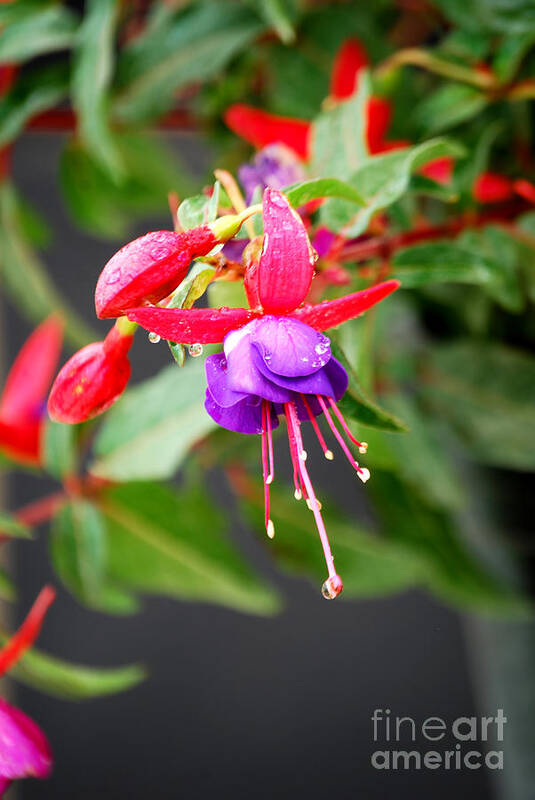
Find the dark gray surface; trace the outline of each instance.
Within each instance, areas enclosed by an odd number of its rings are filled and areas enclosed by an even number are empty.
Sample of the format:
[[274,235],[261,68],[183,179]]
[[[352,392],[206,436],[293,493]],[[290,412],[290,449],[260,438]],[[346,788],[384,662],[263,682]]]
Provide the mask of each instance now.
[[[21,800],[143,798],[296,798],[399,798],[448,800],[455,794],[477,800],[491,797],[488,775],[483,770],[378,772],[369,765],[373,747],[370,717],[375,707],[420,719],[438,715],[448,720],[475,713],[458,616],[416,592],[385,600],[326,603],[308,583],[277,576],[286,596],[286,611],[275,619],[258,619],[211,607],[149,598],[139,616],[118,620],[84,610],[62,591],[50,615],[39,645],[55,654],[88,664],[111,665],[143,660],[150,666],[151,678],[133,692],[83,704],[72,704],[44,697],[28,689],[17,689],[17,703],[40,723],[50,737],[57,760],[54,775],[49,782],[25,781],[20,788]],[[99,242],[76,231],[66,217],[54,180],[59,142],[52,137],[25,136],[16,153],[16,172],[24,192],[53,224],[57,240],[46,256],[51,272],[80,311],[91,321],[93,289],[99,270],[115,249],[113,243]],[[16,568],[22,588],[19,618],[45,580],[51,579],[44,529],[38,543],[16,543]],[[164,348],[137,342],[133,360],[135,378],[149,374],[168,359]],[[12,482],[10,501],[13,508],[47,491],[41,480],[23,477]],[[8,349],[12,357],[31,328],[7,309]],[[236,527],[237,542],[265,571],[271,569],[248,531]],[[349,484],[337,477],[335,490],[340,496]]]

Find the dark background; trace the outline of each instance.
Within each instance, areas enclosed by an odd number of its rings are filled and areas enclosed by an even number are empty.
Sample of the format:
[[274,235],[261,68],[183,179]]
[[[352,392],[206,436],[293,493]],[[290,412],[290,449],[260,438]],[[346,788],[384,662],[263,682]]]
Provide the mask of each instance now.
[[[533,718],[527,717],[520,737],[509,733],[520,720],[515,704],[527,710],[533,698],[533,684],[524,665],[533,663],[527,626],[467,621],[420,592],[371,601],[326,603],[315,586],[275,573],[251,534],[236,521],[235,534],[242,550],[284,590],[287,608],[275,619],[255,618],[215,607],[151,598],[137,617],[113,618],[87,611],[61,590],[38,643],[42,649],[73,661],[109,666],[141,660],[150,668],[150,678],[133,692],[78,704],[56,700],[17,685],[15,701],[47,731],[55,753],[55,771],[51,781],[23,781],[17,791],[21,800],[77,798],[214,798],[358,798],[493,798],[499,796],[512,800],[535,797],[531,774]],[[377,772],[369,763],[372,751],[387,745],[373,743],[371,716],[375,708],[390,709],[397,716],[411,715],[419,723],[431,715],[450,721],[460,716],[495,714],[497,705],[503,705],[508,719],[506,765],[500,796],[494,773],[486,770]],[[93,322],[93,289],[101,267],[117,248],[114,243],[98,241],[76,230],[66,215],[55,180],[60,137],[30,133],[21,139],[15,155],[15,177],[22,191],[50,221],[56,237],[45,258],[52,276],[87,320]],[[17,542],[12,551],[13,566],[22,589],[15,622],[19,621],[44,582],[54,579],[47,557],[47,531],[43,527],[38,543]],[[134,378],[146,377],[169,360],[164,348],[136,341]],[[48,491],[42,480],[18,474],[9,485],[9,507],[16,508]],[[32,328],[7,306],[4,323],[8,364]],[[174,142],[198,170],[205,168],[207,155],[191,138],[181,136]],[[516,676],[499,658],[517,647]],[[137,232],[170,225],[168,217],[150,221]],[[343,492],[344,485],[331,471],[332,492]],[[438,749],[453,749],[456,741],[449,736]],[[523,783],[522,763],[529,781]],[[102,335],[109,326],[98,323]],[[429,742],[419,750],[435,749]],[[408,741],[399,749],[412,749]]]

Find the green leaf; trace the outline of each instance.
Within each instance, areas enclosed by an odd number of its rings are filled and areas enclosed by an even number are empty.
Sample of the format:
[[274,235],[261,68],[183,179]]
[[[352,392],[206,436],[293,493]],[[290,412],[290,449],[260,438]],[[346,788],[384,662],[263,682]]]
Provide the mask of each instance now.
[[44,267],[23,237],[20,225],[20,213],[18,209],[16,195],[8,182],[4,181],[0,187],[0,268],[3,280],[3,288],[19,310],[33,322],[40,322],[52,312],[59,312],[66,322],[66,336],[75,346],[80,346],[97,337],[68,306],[50,280]]
[[[0,599],[11,602],[16,599],[16,589],[12,581],[8,576],[3,569],[0,569]],[[0,522],[1,525],[1,519]]]
[[448,18],[452,20],[468,31],[473,31],[477,33],[484,30],[514,34],[533,31],[535,23],[535,9],[531,0],[477,0],[437,0],[437,4]]
[[363,425],[396,433],[403,433],[409,430],[407,426],[403,421],[379,406],[367,396],[360,383],[356,374],[343,351],[335,341],[331,340],[332,355],[341,362],[346,370],[349,380],[348,389],[338,405],[343,414],[357,421]]
[[320,210],[320,219],[327,227],[336,232],[343,231],[347,237],[356,237],[363,233],[369,225],[370,220],[375,213],[397,201],[408,189],[411,176],[418,168],[431,161],[444,156],[461,157],[465,151],[457,144],[445,139],[435,139],[405,150],[369,157],[361,167],[351,175],[349,182],[365,198],[366,206],[356,212],[353,204],[341,199],[330,199],[325,202]]
[[493,72],[502,83],[507,83],[512,80],[526,54],[535,42],[535,32],[532,28],[521,33],[505,36],[496,49],[494,55],[492,62],[492,68]]
[[6,512],[0,510],[0,536],[7,536],[11,538],[32,538],[31,530],[24,524],[20,522],[14,517]]
[[488,97],[480,91],[464,84],[450,83],[442,86],[432,94],[425,97],[414,113],[415,120],[421,127],[425,135],[437,134],[469,120],[479,114],[489,103]]
[[97,508],[88,501],[79,499],[72,501],[61,509],[54,519],[50,544],[52,561],[56,571],[69,590],[83,602],[97,608],[104,576],[106,563],[106,537],[105,524]]
[[283,190],[287,197],[290,204],[296,208],[318,198],[333,197],[342,198],[361,206],[367,205],[365,200],[354,187],[347,183],[336,178],[316,178],[288,187]]
[[[351,99],[337,104],[334,108],[319,115],[313,122],[311,136],[311,147],[312,151],[311,168],[313,174],[319,176],[331,176],[344,179],[362,165],[368,157],[367,134],[367,121],[366,107],[370,94],[370,81],[368,73],[361,73],[358,90]],[[359,187],[357,183],[350,181],[358,191]]]
[[523,303],[514,262],[516,250],[512,253],[504,252],[509,243],[507,235],[495,228],[486,232],[484,237],[479,233],[469,240],[436,242],[417,245],[398,251],[392,260],[393,276],[399,279],[404,287],[416,287],[439,282],[469,283],[483,286],[493,298],[507,309],[513,311],[522,310]]
[[26,70],[6,95],[0,98],[0,146],[4,146],[15,139],[23,130],[27,122],[35,115],[59,104],[66,96],[68,92],[68,71],[64,65],[56,65],[46,66],[41,65]]
[[76,430],[75,426],[55,422],[48,420],[45,427],[44,440],[44,463],[47,470],[57,479],[61,480],[74,473],[76,467],[77,459],[75,444],[76,434]]
[[289,45],[295,41],[296,35],[294,27],[295,9],[295,3],[291,0],[256,0],[255,4],[259,12],[264,18],[269,25],[273,27],[282,42]]
[[215,428],[215,424],[205,411],[203,403],[206,385],[203,358],[191,360],[182,371],[171,366],[161,371],[158,376],[147,381],[128,391],[107,416],[106,420],[97,437],[95,444],[97,459],[91,466],[91,472],[97,476],[111,480],[121,481],[168,477],[174,474],[192,445],[199,439]]
[[78,122],[78,133],[89,151],[105,168],[116,181],[124,178],[124,166],[114,138],[109,128],[108,113],[108,90],[113,76],[115,34],[119,16],[120,0],[89,0],[83,22],[77,33],[73,59],[72,82],[72,99]]
[[422,389],[434,412],[451,425],[476,459],[487,464],[521,470],[532,470],[535,466],[535,409],[533,403],[535,388],[535,359],[532,355],[499,345],[465,341],[434,349],[425,370]]
[[68,48],[72,45],[77,22],[77,16],[62,4],[45,4],[44,8],[33,7],[31,13],[14,20],[3,29],[0,39],[0,62],[15,63],[23,62],[40,55]]
[[[10,676],[24,684],[43,692],[59,698],[73,700],[85,700],[112,694],[130,689],[139,684],[146,676],[145,668],[136,664],[112,668],[98,668],[69,663],[32,648],[23,657],[10,671]],[[2,636],[4,640],[8,637]]]
[[188,274],[174,292],[172,298],[167,307],[174,308],[191,308],[196,301],[204,294],[208,286],[211,282],[216,272],[215,268],[208,264],[199,261],[194,263]]
[[118,582],[135,590],[218,604],[250,613],[271,614],[278,610],[278,602],[273,590],[255,576],[227,540],[223,515],[215,510],[209,497],[200,487],[189,485],[177,493],[159,484],[141,483],[116,487],[100,497],[99,503],[109,522],[109,544],[110,574]]
[[417,494],[395,475],[375,470],[368,486],[374,502],[374,508],[380,519],[385,536],[423,561],[422,583],[433,593],[464,610],[468,607],[486,612],[518,616],[526,616],[529,612],[529,601],[488,571],[459,536],[459,523],[444,512],[431,509]]
[[123,49],[118,64],[119,92],[115,98],[114,110],[118,118],[128,123],[155,118],[172,106],[177,91],[192,83],[205,82],[220,72],[234,55],[244,50],[247,46],[265,27],[256,15],[234,3],[211,3],[201,2],[195,4],[163,26],[149,30],[145,36],[140,36]]
[[179,206],[177,214],[178,220],[182,228],[186,230],[204,225],[215,220],[217,216],[219,202],[220,186],[219,182],[216,182],[211,196],[203,194],[186,198]]

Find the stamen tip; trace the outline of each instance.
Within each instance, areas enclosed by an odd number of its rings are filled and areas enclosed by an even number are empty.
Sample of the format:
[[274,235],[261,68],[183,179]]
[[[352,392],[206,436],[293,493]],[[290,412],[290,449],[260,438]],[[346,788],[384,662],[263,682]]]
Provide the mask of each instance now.
[[357,472],[358,476],[363,483],[365,483],[369,480],[370,476],[370,472],[367,468],[359,467],[358,471]]
[[358,449],[359,449],[359,453],[364,454],[366,454],[368,449],[368,443],[366,442],[361,442]]
[[326,459],[331,461],[334,459],[334,455],[332,451],[330,450],[326,450],[324,454]]
[[327,599],[334,599],[341,594],[343,588],[343,584],[342,580],[339,575],[336,574],[331,576],[323,583],[321,591],[324,598]]
[[266,529],[267,534],[270,539],[273,539],[275,535],[275,529],[273,521],[269,519],[267,524]]
[[[314,507],[313,502],[310,498],[307,498],[306,501],[307,507],[308,505],[309,510],[314,511]],[[316,502],[318,510],[322,511],[322,505],[320,501],[316,498]]]
[[303,462],[306,461],[308,456],[307,451],[303,450],[302,449],[299,453],[299,457]]
[[266,484],[269,485],[273,482],[273,475],[271,474],[269,475],[268,475],[265,481]]
[[297,489],[294,492],[294,496],[297,501],[301,500],[303,495],[302,494],[301,490]]

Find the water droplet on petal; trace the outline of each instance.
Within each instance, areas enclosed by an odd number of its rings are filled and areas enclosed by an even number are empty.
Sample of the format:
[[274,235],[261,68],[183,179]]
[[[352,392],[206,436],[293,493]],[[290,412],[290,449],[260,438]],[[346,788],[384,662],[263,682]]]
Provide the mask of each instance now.
[[199,343],[194,343],[189,346],[188,351],[190,356],[193,357],[198,357],[202,355],[203,351],[203,345]]
[[339,575],[334,575],[330,577],[323,583],[321,591],[324,598],[327,599],[334,599],[342,593],[343,587],[343,582]]
[[155,344],[159,342],[160,342],[161,338],[157,333],[153,332],[149,332],[148,337],[149,342]]

